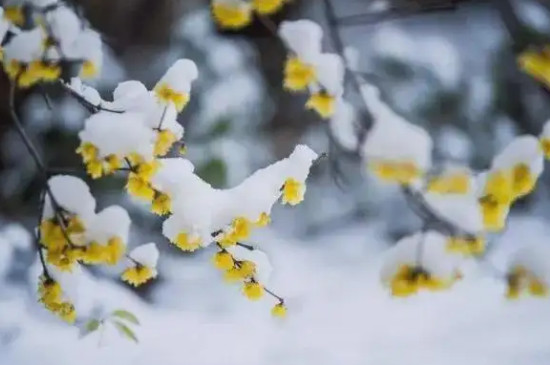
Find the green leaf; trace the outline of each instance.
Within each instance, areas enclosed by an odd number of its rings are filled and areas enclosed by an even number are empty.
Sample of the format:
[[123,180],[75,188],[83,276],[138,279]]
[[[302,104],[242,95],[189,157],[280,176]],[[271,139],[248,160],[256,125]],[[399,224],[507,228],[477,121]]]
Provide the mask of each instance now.
[[99,320],[93,319],[86,323],[85,330],[86,328],[87,333],[89,333],[93,332],[99,328],[100,324]]
[[79,338],[82,338],[95,331],[101,326],[102,322],[96,319],[90,319],[84,326],[80,327]]
[[127,338],[137,343],[139,342],[134,332],[125,324],[119,321],[114,320],[113,323],[117,328],[122,335]]
[[115,310],[112,314],[112,316],[117,317],[121,319],[123,319],[133,324],[137,325],[141,324],[140,323],[137,317],[132,313],[128,311],[121,309],[117,310]]

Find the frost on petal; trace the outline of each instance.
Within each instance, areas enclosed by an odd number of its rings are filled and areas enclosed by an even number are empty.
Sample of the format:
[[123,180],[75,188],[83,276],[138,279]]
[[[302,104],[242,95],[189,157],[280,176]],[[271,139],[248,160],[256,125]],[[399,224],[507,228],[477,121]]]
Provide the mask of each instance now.
[[335,108],[335,112],[329,122],[329,126],[331,133],[340,145],[346,149],[351,150],[356,150],[358,143],[358,137],[356,129],[357,113],[352,105],[340,98]]
[[86,233],[88,241],[95,242],[102,244],[106,244],[110,239],[117,238],[121,240],[121,243],[125,244],[128,240],[129,232],[131,221],[127,211],[122,207],[114,205],[115,206],[109,206],[98,213],[91,222]]
[[374,173],[381,179],[403,183],[409,183],[428,170],[431,164],[431,156],[433,143],[428,133],[422,128],[410,123],[390,109],[381,99],[378,89],[366,83],[361,90],[370,112],[374,118],[374,125],[368,134],[362,149],[363,154]]
[[263,285],[267,284],[270,277],[272,273],[273,269],[268,257],[263,251],[256,249],[251,250],[247,248],[238,246],[227,247],[227,251],[230,252],[234,259],[238,261],[249,261],[255,264],[255,268],[254,279]]
[[284,21],[280,24],[278,33],[290,50],[299,58],[303,61],[309,63],[314,63],[321,53],[321,41],[323,34],[322,28],[316,23],[310,20],[304,20],[290,21]]
[[144,266],[146,266],[153,269],[156,268],[159,256],[159,252],[157,247],[155,243],[148,243],[137,247],[130,251],[129,257],[133,260]]
[[9,21],[4,17],[4,10],[1,6],[0,9],[0,42],[4,42],[3,41],[11,25]]
[[[95,199],[92,195],[88,186],[84,181],[76,177],[65,175],[56,175],[48,180],[48,184],[57,204],[59,204],[61,208],[82,218],[87,219],[94,214],[96,203]],[[44,218],[47,219],[53,218],[55,213],[51,198],[47,194],[44,209]]]

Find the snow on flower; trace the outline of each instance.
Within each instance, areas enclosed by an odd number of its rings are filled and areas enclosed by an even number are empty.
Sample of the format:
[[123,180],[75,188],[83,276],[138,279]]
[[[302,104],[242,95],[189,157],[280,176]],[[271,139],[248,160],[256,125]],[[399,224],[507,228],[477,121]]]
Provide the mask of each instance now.
[[[102,63],[102,46],[99,34],[86,26],[72,9],[60,2],[46,12],[41,11],[42,4],[31,7],[17,6],[7,7],[3,13],[4,17],[10,20],[14,26],[14,34],[3,48],[3,62],[5,71],[11,79],[16,81],[18,86],[23,88],[30,87],[40,82],[51,82],[59,79],[64,71],[72,75],[77,67],[82,77],[91,77],[97,75]],[[10,27],[4,19],[0,26],[0,34],[2,39]],[[19,29],[23,24],[27,25],[23,29]]]
[[329,122],[329,126],[331,133],[341,146],[352,151],[357,149],[359,142],[357,132],[358,127],[355,123],[357,122],[357,113],[353,106],[343,99],[339,99],[335,106],[335,111]]
[[379,90],[368,84],[364,84],[360,90],[374,119],[374,125],[368,134],[362,149],[363,156],[367,161],[369,169],[379,178],[384,181],[405,184],[410,184],[425,174],[431,165],[431,156],[433,143],[428,133],[423,129],[410,123],[390,109],[381,99]]
[[283,21],[277,32],[289,50],[289,55],[284,67],[284,87],[291,91],[301,91],[309,88],[311,94],[306,103],[306,108],[314,110],[323,118],[328,118],[334,114],[336,107],[343,92],[343,88],[345,67],[342,59],[338,54],[322,53],[321,49],[322,29],[317,23],[309,20],[299,20],[295,21]]
[[122,274],[121,279],[136,287],[143,284],[157,276],[157,272],[156,268],[159,256],[159,252],[155,243],[148,243],[134,248],[128,255],[128,259],[129,265]]
[[161,101],[168,104],[172,103],[178,112],[182,110],[188,104],[191,87],[191,83],[198,77],[198,71],[194,62],[187,59],[180,59],[173,64],[167,71],[154,88],[157,96]]
[[252,20],[253,7],[248,1],[242,0],[213,0],[211,5],[213,18],[219,26],[223,28],[234,29],[239,29],[249,24]]
[[446,253],[445,248],[446,237],[434,231],[421,232],[405,237],[399,241],[387,252],[386,257],[381,273],[381,281],[390,288],[392,295],[400,297],[406,297],[416,293],[421,290],[440,291],[448,288],[453,285],[460,276],[458,269],[458,261],[456,257]]
[[504,227],[507,214],[513,201],[529,193],[534,189],[537,180],[543,170],[544,156],[539,142],[536,137],[526,135],[517,137],[494,158],[490,170],[481,175],[479,185],[483,187],[480,192],[480,204],[482,208],[486,229],[492,231],[499,231]]
[[[82,180],[71,176],[59,175],[51,178],[48,182],[50,188],[47,193],[40,230],[41,243],[46,250],[46,258],[48,263],[63,271],[72,271],[79,261],[91,264],[98,264],[102,263],[113,265],[119,261],[125,250],[131,221],[126,211],[118,206],[111,206],[96,214],[95,209],[96,203],[87,186]],[[49,192],[50,190],[55,200],[50,197]]]
[[431,193],[442,194],[466,194],[474,192],[476,188],[476,179],[467,168],[455,166],[449,166],[440,173],[428,177],[426,185],[426,190]]
[[539,138],[540,140],[540,144],[546,159],[550,159],[550,121],[547,121],[544,125],[542,132]]
[[508,265],[507,282],[507,291],[506,296],[510,299],[518,299],[523,293],[537,297],[545,297],[549,295],[550,275],[550,248],[546,245],[536,244],[529,244],[517,250],[512,256]]
[[213,188],[194,173],[190,163],[180,163],[181,169],[176,173],[181,176],[179,189],[174,195],[172,203],[172,215],[165,222],[163,228],[164,235],[181,248],[192,250],[208,245],[214,240],[225,246],[234,245],[237,241],[247,239],[252,227],[259,226],[266,222],[272,206],[282,195],[284,202],[295,204],[302,200],[305,192],[305,181],[312,163],[318,155],[306,146],[298,145],[290,156],[254,173],[236,187],[223,190]]

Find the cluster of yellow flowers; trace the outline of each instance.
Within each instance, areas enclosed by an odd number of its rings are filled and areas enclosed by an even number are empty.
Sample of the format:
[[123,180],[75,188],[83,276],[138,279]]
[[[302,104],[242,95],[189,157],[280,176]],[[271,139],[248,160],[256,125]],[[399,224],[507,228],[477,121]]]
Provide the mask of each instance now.
[[547,45],[539,49],[532,48],[528,49],[520,54],[517,60],[519,65],[522,70],[548,87],[550,86],[550,47]]
[[39,299],[49,311],[56,314],[62,319],[69,323],[74,323],[76,316],[76,312],[73,304],[63,299],[63,292],[60,284],[52,279],[42,275],[39,279],[39,287],[38,289]]
[[252,21],[254,12],[256,12],[260,15],[270,15],[279,11],[288,0],[213,0],[211,6],[213,17],[218,25],[222,28],[229,29],[239,29],[249,25]]
[[[63,73],[74,73],[77,68],[78,75],[83,78],[93,77],[98,73],[100,66],[98,59],[101,59],[101,43],[97,34],[83,25],[76,15],[61,3],[46,10],[36,7],[27,7],[23,5],[12,5],[4,8],[0,21],[2,29],[16,29],[15,34],[1,49],[4,72],[22,88],[27,88],[40,83],[57,81]],[[75,27],[68,30],[58,24],[70,24]],[[5,37],[3,32],[0,37]]]
[[114,265],[118,263],[124,253],[125,247],[120,237],[111,237],[104,245],[94,241],[88,242],[84,241],[85,227],[77,216],[72,216],[65,227],[61,227],[56,218],[43,220],[40,226],[41,243],[46,250],[46,258],[48,263],[53,265],[62,271],[71,271],[77,262],[94,265],[101,264]]
[[543,297],[548,296],[549,292],[548,285],[540,280],[535,274],[524,267],[520,265],[512,267],[507,276],[507,284],[508,288],[506,294],[509,299],[518,299],[522,293],[529,294],[536,297]]
[[408,265],[401,265],[401,266],[392,279],[390,285],[392,295],[399,297],[406,297],[416,293],[420,290],[439,291],[449,288],[454,282],[460,278],[458,275],[446,280],[435,276],[425,269],[421,267],[417,267]]

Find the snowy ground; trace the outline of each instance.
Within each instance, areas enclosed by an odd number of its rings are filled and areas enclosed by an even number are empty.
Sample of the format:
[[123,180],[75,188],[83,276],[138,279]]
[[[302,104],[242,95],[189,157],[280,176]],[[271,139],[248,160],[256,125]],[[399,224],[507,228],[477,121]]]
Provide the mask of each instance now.
[[[191,259],[168,258],[160,264],[169,269],[164,274],[165,283],[153,294],[154,305],[144,304],[130,292],[107,281],[100,283],[93,293],[113,305],[130,309],[139,316],[142,323],[137,332],[140,342],[136,345],[119,337],[114,330],[107,328],[101,337],[99,332],[79,341],[77,330],[53,320],[36,308],[32,300],[24,300],[23,292],[0,304],[0,364],[19,365],[40,363],[44,365],[85,364],[214,364],[240,365],[287,364],[453,364],[548,364],[550,360],[550,306],[547,300],[525,300],[512,303],[503,300],[503,283],[475,270],[449,293],[419,295],[405,300],[390,298],[378,282],[378,269],[381,260],[375,230],[358,226],[300,245],[270,231],[261,235],[263,246],[273,259],[276,272],[271,285],[288,298],[289,316],[282,322],[269,316],[270,300],[253,304],[240,297],[237,288],[221,284],[206,255]],[[503,251],[529,237],[547,237],[549,232],[543,221],[514,219],[501,245]],[[499,252],[493,259],[499,265]]]

